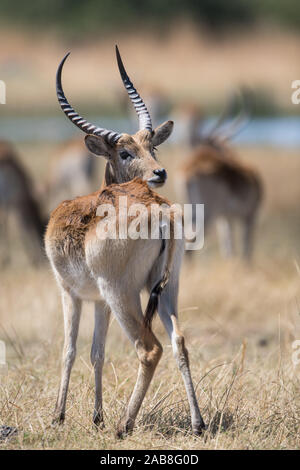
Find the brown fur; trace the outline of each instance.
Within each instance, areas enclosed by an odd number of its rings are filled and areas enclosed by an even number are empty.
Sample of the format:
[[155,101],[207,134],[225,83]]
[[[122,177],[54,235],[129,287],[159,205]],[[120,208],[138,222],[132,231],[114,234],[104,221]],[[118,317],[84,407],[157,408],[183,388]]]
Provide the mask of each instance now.
[[16,157],[14,157],[15,153],[11,144],[8,142],[4,140],[0,141],[0,161],[2,162],[11,160],[11,159]]
[[182,171],[186,179],[193,178],[202,175],[214,175],[218,179],[227,183],[231,191],[242,194],[248,185],[254,185],[261,193],[262,187],[259,175],[255,170],[240,162],[236,159],[234,154],[229,148],[224,145],[218,149],[210,145],[201,145],[195,149],[190,158],[182,167]]
[[[140,292],[145,288],[150,289],[162,277],[160,288],[166,287],[163,299],[168,307],[162,314],[170,316],[168,309],[172,307],[172,314],[177,315],[178,278],[183,249],[183,242],[172,237],[168,242],[168,252],[161,258],[160,240],[122,240],[110,240],[97,238],[97,207],[109,202],[114,207],[113,216],[121,212],[119,196],[127,196],[127,207],[134,203],[143,204],[148,210],[144,222],[150,221],[149,214],[154,204],[159,206],[168,202],[150,189],[164,185],[167,175],[165,169],[160,167],[155,157],[154,147],[164,142],[172,132],[173,122],[169,120],[153,131],[148,118],[147,130],[141,130],[132,136],[124,134],[116,135],[112,138],[99,132],[85,136],[85,143],[90,152],[107,159],[104,188],[88,196],[64,202],[52,213],[46,236],[46,251],[62,293],[65,334],[61,380],[55,411],[55,422],[63,422],[65,415],[67,394],[71,371],[76,355],[76,346],[81,310],[82,300],[93,300],[95,304],[95,324],[91,357],[95,375],[95,392],[94,423],[98,425],[103,422],[102,389],[102,375],[106,337],[109,324],[110,311],[113,313],[134,345],[140,362],[136,384],[129,401],[126,412],[118,429],[118,437],[132,430],[136,418],[162,352],[161,346],[150,329],[144,329]],[[188,364],[181,370],[189,400],[193,429],[198,435],[204,426],[197,402]],[[124,70],[118,49],[116,48],[118,63],[125,86]],[[164,323],[170,337],[173,338],[170,321],[164,317]],[[60,72],[67,55],[58,69],[58,90],[60,90]],[[57,95],[63,108],[62,97],[62,89]],[[172,340],[173,352],[177,354],[175,344]],[[163,222],[156,227],[163,231]],[[170,272],[172,277],[166,286]],[[114,226],[111,233],[115,238]],[[140,118],[140,128],[144,126]]]
[[[240,162],[235,156],[233,151],[223,142],[216,140],[204,143],[195,148],[187,162],[182,165],[180,179],[184,183],[187,198],[191,204],[202,203],[205,207],[205,231],[215,221],[219,221],[220,246],[224,255],[228,256],[234,252],[234,245],[233,224],[237,221],[242,225],[242,239],[244,256],[249,259],[252,252],[254,228],[258,210],[262,199],[263,191],[262,182],[259,175],[255,170]],[[192,223],[194,223],[195,212],[192,217]]]
[[85,240],[93,230],[96,224],[101,219],[96,214],[98,206],[105,204],[112,204],[115,208],[117,217],[119,206],[119,196],[128,196],[128,208],[133,204],[139,203],[145,205],[150,212],[151,204],[155,203],[159,205],[166,204],[170,205],[169,201],[166,200],[150,189],[146,182],[136,177],[134,180],[120,184],[113,184],[97,191],[87,196],[78,197],[69,201],[63,201],[51,214],[46,234],[46,240],[52,240],[57,250],[62,254],[66,255],[83,256]]

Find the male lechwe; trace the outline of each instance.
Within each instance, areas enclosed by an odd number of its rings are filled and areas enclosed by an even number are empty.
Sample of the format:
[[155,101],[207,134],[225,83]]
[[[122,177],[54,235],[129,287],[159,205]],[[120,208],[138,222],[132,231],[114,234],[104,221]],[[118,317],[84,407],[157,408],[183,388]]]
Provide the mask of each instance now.
[[[134,345],[140,362],[137,380],[126,411],[118,430],[119,437],[131,430],[162,353],[162,347],[151,328],[151,321],[156,309],[170,337],[175,357],[183,378],[190,407],[193,431],[199,435],[205,426],[200,413],[191,376],[188,355],[183,336],[179,329],[177,302],[179,274],[183,250],[183,240],[174,238],[176,218],[167,212],[168,202],[153,190],[166,182],[167,171],[162,168],[156,157],[156,147],[164,142],[172,132],[173,122],[169,120],[153,130],[149,112],[125,71],[120,55],[117,48],[117,60],[123,82],[139,118],[139,130],[135,135],[121,134],[91,124],[77,114],[67,101],[61,85],[61,71],[67,55],[59,66],[57,74],[57,94],[60,105],[67,116],[74,124],[86,133],[85,142],[89,150],[94,154],[103,156],[107,160],[103,189],[90,195],[63,202],[52,212],[45,239],[46,251],[62,294],[65,331],[61,382],[55,410],[55,421],[62,422],[65,417],[66,400],[71,370],[74,362],[82,301],[87,300],[95,303],[95,325],[91,359],[94,368],[96,388],[95,397],[94,424],[103,424],[102,391],[102,373],[106,337],[111,311]],[[138,239],[111,236],[112,226],[108,217],[106,236],[99,238],[97,229],[102,219],[98,214],[103,205],[112,207],[119,216],[121,197],[127,199],[129,208],[134,204],[142,205],[146,210],[142,223],[151,224],[151,208],[156,205],[162,207],[170,226],[170,237]],[[144,316],[141,307],[140,294],[143,287],[150,291],[150,298]],[[160,232],[165,231],[159,220]]]

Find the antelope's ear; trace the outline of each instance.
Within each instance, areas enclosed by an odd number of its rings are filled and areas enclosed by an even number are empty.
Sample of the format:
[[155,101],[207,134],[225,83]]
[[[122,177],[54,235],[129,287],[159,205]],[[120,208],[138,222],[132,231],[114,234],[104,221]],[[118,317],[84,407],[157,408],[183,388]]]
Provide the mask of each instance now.
[[85,135],[85,144],[89,151],[94,154],[98,156],[102,156],[108,159],[112,156],[112,152],[113,148],[111,145],[106,142],[102,136],[91,135],[87,135],[86,137]]
[[163,143],[171,134],[173,129],[174,123],[173,121],[166,121],[155,129],[154,132],[152,139],[153,146],[157,146]]

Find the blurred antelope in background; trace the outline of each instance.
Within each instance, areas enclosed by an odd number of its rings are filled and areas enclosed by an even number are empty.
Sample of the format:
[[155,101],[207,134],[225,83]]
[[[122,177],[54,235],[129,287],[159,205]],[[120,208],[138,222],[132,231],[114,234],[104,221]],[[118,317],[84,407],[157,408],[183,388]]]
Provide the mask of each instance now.
[[200,108],[195,103],[188,100],[186,100],[174,107],[173,114],[176,120],[176,142],[181,145],[186,146],[190,148],[194,148],[199,142],[199,136],[203,127],[204,117]]
[[251,257],[253,245],[253,234],[258,211],[262,198],[262,185],[260,177],[257,171],[240,162],[232,149],[227,143],[229,139],[233,138],[247,121],[249,117],[247,106],[247,98],[244,94],[244,109],[233,119],[229,125],[223,125],[233,109],[233,100],[229,104],[209,133],[199,135],[197,126],[193,126],[195,134],[193,138],[194,146],[189,157],[179,170],[178,177],[189,202],[193,204],[200,203],[204,204],[205,222],[205,234],[213,222],[217,222],[221,251],[224,256],[231,256],[234,251],[233,225],[236,220],[242,226],[243,234],[243,254],[246,259]]
[[93,188],[93,182],[95,174],[95,161],[81,139],[75,138],[60,146],[51,163],[47,185],[46,195],[48,208],[51,212],[63,199],[72,199],[79,195],[89,194]]
[[[200,434],[205,425],[199,411],[190,371],[188,355],[183,336],[179,329],[177,303],[179,274],[183,250],[183,241],[172,237],[168,240],[160,239],[111,239],[108,229],[106,238],[98,238],[97,225],[101,219],[96,210],[108,202],[119,212],[119,196],[126,196],[129,206],[135,203],[142,203],[147,207],[146,222],[150,224],[150,209],[153,204],[170,204],[152,190],[164,184],[167,177],[166,171],[159,163],[156,156],[156,147],[164,142],[172,132],[174,122],[168,121],[153,130],[150,115],[144,103],[128,77],[117,48],[118,65],[124,85],[139,117],[139,131],[133,135],[117,133],[91,124],[77,114],[67,101],[62,88],[61,75],[63,65],[68,55],[62,60],[57,72],[57,96],[62,109],[73,124],[86,133],[85,142],[90,152],[107,159],[103,189],[86,196],[63,202],[52,212],[45,239],[46,251],[62,294],[65,331],[61,381],[55,412],[55,421],[64,421],[67,394],[71,370],[74,362],[82,301],[86,300],[95,302],[95,324],[91,358],[94,369],[96,389],[95,394],[94,424],[103,424],[102,394],[102,373],[105,345],[111,311],[135,347],[140,364],[136,383],[124,417],[118,429],[119,436],[131,430],[162,353],[162,347],[151,328],[151,320],[157,308],[160,317],[171,340],[173,351],[183,378],[190,407],[193,432]],[[141,308],[140,293],[145,287],[151,294],[144,316]],[[170,216],[171,234],[174,230],[175,220]]]
[[1,248],[0,252],[3,264],[9,262],[11,253],[9,245],[10,233],[9,225],[10,215],[14,216],[18,223],[19,234],[22,239],[23,245],[32,263],[37,264],[43,260],[43,239],[45,224],[41,214],[39,205],[33,193],[32,184],[26,170],[21,164],[11,144],[2,140],[0,143],[0,236]]

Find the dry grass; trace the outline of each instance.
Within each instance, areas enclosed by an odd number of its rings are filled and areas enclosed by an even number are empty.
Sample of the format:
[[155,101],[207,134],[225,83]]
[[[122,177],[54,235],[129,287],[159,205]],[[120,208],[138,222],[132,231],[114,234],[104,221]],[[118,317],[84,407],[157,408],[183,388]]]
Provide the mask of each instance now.
[[[58,291],[48,267],[35,271],[28,267],[25,257],[17,256],[12,266],[1,273],[0,318],[0,338],[7,342],[8,374],[0,377],[0,423],[19,428],[18,436],[0,445],[6,449],[208,449],[299,449],[300,402],[299,395],[299,365],[294,367],[292,361],[292,342],[300,337],[299,303],[300,299],[300,278],[296,268],[299,261],[299,180],[300,160],[296,153],[249,148],[243,150],[243,158],[260,168],[266,187],[265,203],[257,236],[257,246],[253,267],[244,266],[238,259],[229,262],[221,261],[216,249],[214,234],[208,239],[204,250],[183,266],[179,301],[181,326],[186,336],[199,403],[209,429],[203,438],[191,436],[189,413],[183,385],[173,359],[168,340],[159,321],[155,319],[154,328],[164,347],[164,354],[143,405],[133,434],[124,440],[117,440],[114,434],[116,426],[133,387],[138,364],[134,350],[114,320],[111,325],[108,337],[104,376],[104,399],[106,427],[104,431],[95,431],[91,423],[93,404],[93,373],[89,359],[93,318],[91,305],[86,305],[83,314],[78,347],[78,354],[72,374],[65,426],[53,429],[50,425],[58,384],[59,365],[63,336],[63,325]],[[39,153],[39,147],[24,146],[24,161],[42,177],[46,175],[33,164]],[[169,151],[163,159],[170,171],[179,163],[182,154]],[[165,192],[174,197],[171,177]]]

